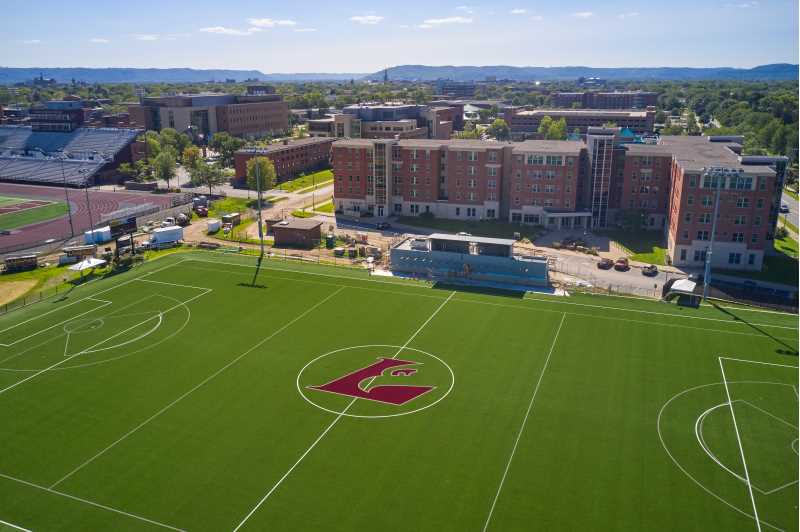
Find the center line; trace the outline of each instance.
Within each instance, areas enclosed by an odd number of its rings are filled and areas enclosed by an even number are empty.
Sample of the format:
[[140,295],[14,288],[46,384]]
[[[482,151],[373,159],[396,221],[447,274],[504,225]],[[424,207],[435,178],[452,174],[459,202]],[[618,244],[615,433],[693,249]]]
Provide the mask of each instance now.
[[[272,487],[259,501],[234,529],[233,532],[237,532],[262,505],[302,461],[343,417],[359,398],[354,398],[347,406],[322,432],[281,478]],[[411,336],[392,358],[396,358],[418,335],[423,329],[441,310],[452,298],[455,294],[454,290],[436,309],[428,318]],[[365,388],[369,386],[376,377],[372,377],[368,382]]]

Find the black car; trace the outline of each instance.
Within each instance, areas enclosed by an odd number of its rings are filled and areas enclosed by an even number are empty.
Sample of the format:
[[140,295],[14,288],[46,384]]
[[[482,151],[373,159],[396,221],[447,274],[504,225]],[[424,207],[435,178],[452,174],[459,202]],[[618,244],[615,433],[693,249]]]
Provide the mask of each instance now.
[[379,230],[385,230],[391,228],[391,224],[387,222],[380,222],[376,224],[376,228]]
[[658,275],[658,268],[654,265],[650,265],[642,267],[641,271],[643,275],[651,277]]

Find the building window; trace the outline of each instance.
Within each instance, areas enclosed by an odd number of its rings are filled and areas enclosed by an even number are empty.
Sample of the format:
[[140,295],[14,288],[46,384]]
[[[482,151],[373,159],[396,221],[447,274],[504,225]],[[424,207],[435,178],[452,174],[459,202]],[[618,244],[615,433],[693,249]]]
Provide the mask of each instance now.
[[748,255],[748,265],[754,265],[755,263],[755,254],[752,253]]
[[685,215],[685,222],[690,223],[691,223],[692,218],[692,214],[691,212],[687,212]]
[[743,242],[744,240],[744,233],[742,232],[735,232],[733,233],[732,234],[732,242]]
[[526,161],[528,165],[542,165],[544,162],[544,156],[540,155],[529,154],[527,157],[527,161]]
[[705,250],[695,250],[694,253],[694,261],[697,262],[704,262],[706,259],[706,255],[707,251]]
[[758,198],[756,202],[756,208],[761,209],[763,208],[764,204],[764,202],[763,198]]
[[467,216],[470,217],[476,217],[476,209],[474,208],[467,208]]
[[468,158],[466,158],[470,161],[477,161],[477,152],[471,151],[469,152],[468,153]]
[[709,240],[709,232],[707,231],[698,231],[696,240],[704,241]]
[[709,224],[711,221],[711,213],[703,213],[699,216],[698,221],[701,224]]
[[759,216],[755,216],[754,218],[753,225],[756,226],[760,226],[761,224],[761,217]]
[[495,151],[489,151],[488,154],[488,160],[491,162],[496,162],[497,160],[497,152]]
[[456,207],[455,210],[455,214],[456,216],[460,216],[460,207]]
[[738,197],[736,203],[737,208],[749,208],[749,198],[745,197]]
[[496,180],[492,179],[491,179],[487,181],[487,188],[491,189],[495,189],[496,187]]
[[402,204],[396,203],[394,205],[394,211],[397,213],[401,213],[402,211]]
[[521,223],[522,219],[522,214],[517,212],[518,213],[512,213],[511,216],[511,221],[514,223]]
[[735,265],[737,265],[741,263],[741,253],[729,253],[728,262],[728,264]]
[[681,261],[685,261],[687,256],[687,250],[685,249],[681,249],[680,252],[680,259]]
[[758,235],[757,233],[753,233],[751,236],[751,243],[755,243],[754,244],[758,242]]
[[689,195],[687,198],[687,205],[692,205],[694,204],[694,200],[693,195]]
[[738,215],[734,217],[734,225],[746,225],[747,221],[747,216],[743,215]]
[[493,177],[497,176],[497,168],[495,167],[489,167],[487,170],[487,175],[491,177]]

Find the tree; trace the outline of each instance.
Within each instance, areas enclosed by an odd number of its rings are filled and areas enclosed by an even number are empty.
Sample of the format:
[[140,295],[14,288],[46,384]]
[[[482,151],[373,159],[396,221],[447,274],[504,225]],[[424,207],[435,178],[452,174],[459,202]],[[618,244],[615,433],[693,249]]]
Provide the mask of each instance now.
[[171,149],[165,149],[153,160],[153,172],[157,180],[163,180],[167,182],[167,188],[170,188],[170,180],[175,177],[176,167],[176,161]]
[[567,137],[567,126],[566,121],[563,117],[555,122],[551,117],[546,115],[541,119],[538,131],[546,140],[565,140]]
[[126,178],[131,179],[135,178],[138,172],[136,168],[132,164],[124,162],[119,165],[118,169],[119,173],[126,177]]
[[274,188],[277,177],[273,162],[268,157],[258,156],[249,159],[247,162],[247,185],[249,189],[257,190],[256,172],[258,171],[262,192]]
[[191,169],[196,165],[202,160],[201,156],[201,152],[199,148],[193,145],[189,145],[184,148],[182,154],[182,161],[185,166]]
[[245,141],[239,138],[233,136],[226,132],[219,132],[214,134],[209,144],[209,146],[220,154],[220,160],[223,165],[229,167],[233,165],[234,153],[246,145]]
[[505,120],[497,118],[492,123],[487,130],[488,134],[492,136],[498,140],[507,140],[510,136],[510,129]]
[[221,185],[225,182],[225,176],[221,167],[215,164],[208,164],[203,159],[199,159],[194,165],[189,167],[189,171],[192,184],[196,186],[208,186],[210,196],[213,192],[213,187]]

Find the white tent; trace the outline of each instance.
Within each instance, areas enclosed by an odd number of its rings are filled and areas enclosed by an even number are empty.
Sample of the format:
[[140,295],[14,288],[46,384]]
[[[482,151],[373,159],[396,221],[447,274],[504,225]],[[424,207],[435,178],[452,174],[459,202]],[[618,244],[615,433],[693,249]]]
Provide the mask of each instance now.
[[69,267],[69,270],[82,272],[85,270],[105,265],[106,261],[104,260],[90,257]]

